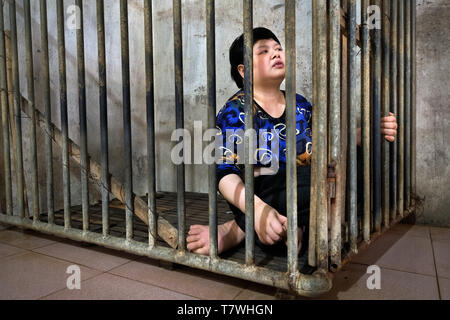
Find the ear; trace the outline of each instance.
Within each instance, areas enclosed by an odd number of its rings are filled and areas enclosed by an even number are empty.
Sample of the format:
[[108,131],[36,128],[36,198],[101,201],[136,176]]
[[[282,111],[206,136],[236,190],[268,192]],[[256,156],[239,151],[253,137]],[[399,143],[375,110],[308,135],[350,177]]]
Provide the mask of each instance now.
[[244,66],[245,65],[241,64],[237,66],[238,70],[238,71],[242,78],[244,78]]

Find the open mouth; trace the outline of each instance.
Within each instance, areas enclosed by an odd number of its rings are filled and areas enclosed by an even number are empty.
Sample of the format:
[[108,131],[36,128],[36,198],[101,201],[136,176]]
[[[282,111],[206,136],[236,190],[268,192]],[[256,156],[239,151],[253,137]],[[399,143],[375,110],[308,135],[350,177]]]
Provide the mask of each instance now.
[[281,62],[278,62],[274,64],[273,67],[276,68],[283,68],[284,66],[285,65]]

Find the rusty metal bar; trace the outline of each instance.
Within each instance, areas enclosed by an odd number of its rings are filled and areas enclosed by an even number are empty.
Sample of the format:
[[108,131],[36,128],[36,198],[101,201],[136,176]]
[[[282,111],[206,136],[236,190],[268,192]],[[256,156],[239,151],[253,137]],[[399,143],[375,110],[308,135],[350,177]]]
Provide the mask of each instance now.
[[[184,129],[184,104],[183,99],[184,95],[183,78],[183,62],[182,39],[182,5],[181,0],[173,0],[173,18],[174,32],[175,82],[175,94],[176,116],[176,129]],[[184,160],[182,164],[177,165],[177,202],[178,224],[178,249],[184,251],[186,248],[186,240],[185,233],[186,229],[185,208],[185,171]],[[183,152],[183,158],[184,156],[184,150]]]
[[404,106],[404,128],[405,132],[404,141],[404,164],[405,168],[404,171],[405,209],[408,209],[411,204],[410,200],[411,200],[410,194],[411,188],[410,182],[411,172],[410,168],[411,160],[410,154],[411,148],[410,142],[411,140],[411,0],[405,0],[405,6],[404,10],[405,20],[404,28],[405,38],[405,45],[404,49],[405,59],[405,72],[404,93],[405,97]]
[[156,244],[157,236],[157,220],[156,195],[156,180],[155,157],[155,115],[154,92],[153,48],[153,31],[152,8],[152,2],[149,0],[145,0],[144,5],[144,18],[145,40],[145,51],[146,87],[147,124],[147,163],[148,167],[147,178],[149,219],[149,246],[153,248]]
[[47,12],[47,0],[40,0],[40,22],[41,40],[42,68],[42,82],[45,111],[45,134],[46,132],[45,141],[46,163],[46,184],[47,206],[47,211],[48,223],[53,224],[54,222],[54,198],[53,175],[53,152],[51,134],[50,135],[52,125],[51,114],[50,80],[49,67],[48,31]]
[[101,246],[147,257],[153,259],[162,260],[217,273],[226,275],[288,290],[293,290],[298,294],[310,297],[315,297],[327,292],[331,289],[331,278],[324,272],[316,272],[311,275],[298,273],[294,279],[288,279],[285,272],[277,271],[262,267],[254,266],[247,266],[237,262],[221,259],[219,261],[213,260],[209,257],[191,253],[179,254],[174,249],[158,246],[152,250],[148,250],[148,245],[134,240],[126,241],[122,238],[110,236],[104,237],[100,234],[89,231],[85,232],[75,229],[65,229],[59,226],[46,224],[41,222],[33,223],[27,219],[0,214],[0,222],[33,230],[74,240],[96,244]]
[[[397,117],[397,87],[397,39],[398,5],[398,1],[390,1],[391,7],[391,15],[390,50],[390,111]],[[396,216],[397,196],[397,143],[395,142],[390,144],[390,175],[389,179],[390,191],[390,220],[394,220]]]
[[[216,128],[216,70],[215,47],[215,0],[206,0],[206,24],[207,46],[207,81],[208,103],[208,128]],[[209,165],[209,173],[208,178],[209,184],[208,188],[209,200],[209,210],[210,250],[209,254],[211,258],[216,258],[218,253],[218,239],[217,206],[217,181],[216,164],[214,163]]]
[[398,64],[397,74],[398,88],[398,117],[397,117],[399,126],[398,131],[397,149],[398,153],[397,162],[397,211],[402,218],[404,214],[404,132],[404,60],[404,0],[399,0],[398,15],[398,23],[397,27],[398,35],[397,39],[398,43],[398,58],[397,56]]
[[16,9],[15,0],[11,0],[9,4],[11,39],[12,70],[14,98],[14,114],[16,130],[15,133],[15,138],[17,146],[16,157],[17,182],[16,185],[17,190],[16,193],[17,198],[18,214],[20,217],[24,217],[24,183],[23,178],[24,174],[23,163],[22,136],[21,110],[20,107],[20,88],[18,51],[17,36]]
[[327,28],[327,18],[326,2],[323,0],[313,2],[313,26],[316,30],[313,34],[313,80],[314,92],[313,103],[315,110],[313,113],[312,136],[313,142],[314,140],[312,153],[315,155],[312,159],[311,170],[311,198],[310,211],[315,213],[309,218],[316,220],[314,228],[309,229],[311,233],[317,232],[316,241],[317,266],[323,270],[328,270],[328,223],[327,219],[328,209],[327,174],[327,77],[327,46],[326,42]]
[[78,75],[79,112],[80,134],[81,164],[82,210],[83,230],[89,230],[89,190],[88,183],[89,167],[88,158],[87,135],[86,110],[86,97],[85,74],[84,40],[83,11],[83,0],[76,0],[75,3],[78,9],[79,19],[79,25],[76,32],[77,42],[77,53]]
[[340,137],[341,133],[341,128],[340,123],[341,119],[340,104],[341,100],[340,79],[340,73],[341,37],[340,14],[340,0],[332,0],[329,4],[329,15],[330,19],[329,24],[329,46],[330,50],[329,55],[329,99],[330,121],[330,170],[328,178],[330,183],[331,193],[334,189],[334,198],[331,194],[331,208],[330,255],[333,268],[337,268],[341,263],[341,245],[342,241],[341,236],[342,198],[340,194],[342,178],[340,174],[336,175],[336,169],[340,166],[341,156],[341,141]]
[[[390,15],[389,0],[382,0],[382,26],[383,30],[382,35],[382,80],[381,95],[382,117],[389,117],[390,97],[389,81],[390,67],[390,62],[389,58],[390,50]],[[389,147],[390,143],[382,137],[381,148],[381,159],[382,163],[381,170],[381,180],[382,192],[381,196],[382,210],[383,223],[385,227],[389,227],[390,222],[389,211],[389,181]]]
[[295,20],[296,16],[295,11],[295,0],[285,0],[285,26],[286,48],[286,128],[286,141],[287,151],[286,158],[287,162],[286,169],[286,186],[291,186],[286,189],[287,220],[288,219],[287,229],[288,249],[288,272],[291,277],[298,272],[298,234],[297,230],[298,226],[297,207],[297,177],[296,154],[296,57]]
[[12,185],[11,170],[10,146],[9,127],[9,104],[7,82],[6,46],[5,45],[4,18],[3,7],[4,9],[4,2],[0,2],[0,6],[1,10],[0,15],[0,82],[1,91],[2,121],[2,132],[4,156],[3,154],[5,181],[5,189],[6,211],[7,215],[13,215]]
[[97,0],[96,4],[97,18],[98,55],[99,89],[100,122],[101,148],[101,181],[102,187],[101,191],[102,195],[102,230],[103,236],[107,236],[109,233],[109,195],[111,187],[110,183],[109,168],[108,133],[107,100],[106,54],[105,43],[104,2],[105,0]]
[[[373,40],[374,56],[373,90],[373,117],[372,121],[373,135],[373,206],[374,228],[377,233],[381,230],[381,219],[382,221],[381,212],[381,130],[380,126],[381,114],[381,30],[376,28],[373,30],[374,42]],[[376,0],[372,3],[380,7],[380,0]]]
[[368,16],[367,9],[369,5],[369,0],[362,0],[361,5],[362,33],[361,31],[362,44],[361,73],[361,105],[362,109],[361,114],[361,141],[363,156],[364,193],[363,212],[363,221],[364,225],[363,230],[363,238],[367,244],[370,240],[370,236],[371,192],[371,173],[370,159],[371,147],[370,139],[371,135],[370,120],[371,109],[370,111],[370,44],[368,20]]
[[[173,248],[177,248],[177,229],[172,226],[167,220],[160,216],[158,219],[158,235],[168,244]],[[146,224],[148,224],[148,208],[145,202],[138,196],[133,195],[135,211],[136,215]],[[123,184],[118,181],[114,176],[111,176],[111,192],[120,202],[125,203],[126,201],[123,191],[125,189]],[[91,177],[94,181],[99,182],[101,178],[101,174],[102,170],[99,164],[91,159],[90,165],[91,173]],[[70,155],[75,162],[75,163],[80,164],[80,147],[69,139],[69,150],[71,150]],[[53,141],[59,146],[62,146],[63,137],[61,131],[56,126],[52,124],[50,133]],[[39,125],[45,123],[45,116],[36,109],[37,121]],[[21,106],[26,105],[26,100],[22,97]],[[100,182],[93,185],[100,189],[101,187]],[[21,111],[27,114],[28,110],[24,108]]]
[[243,7],[244,33],[244,80],[245,102],[245,191],[245,209],[246,217],[245,238],[246,260],[247,265],[254,265],[254,248],[255,244],[254,229],[254,183],[253,154],[252,150],[254,143],[255,136],[253,134],[254,129],[253,108],[254,91],[253,88],[253,0],[243,0]]
[[347,162],[348,166],[347,170],[348,174],[348,182],[349,186],[348,191],[350,194],[348,195],[349,233],[350,247],[351,251],[355,253],[357,250],[357,237],[358,233],[357,222],[357,139],[356,132],[357,128],[356,117],[357,108],[356,81],[356,57],[357,53],[356,36],[356,0],[350,0],[348,3],[348,59],[348,101],[349,105],[348,124],[348,157]]
[[417,192],[416,187],[417,187],[416,178],[416,157],[417,153],[416,144],[416,128],[417,124],[416,103],[416,0],[412,0],[411,3],[411,180],[411,192],[414,196]]
[[68,132],[68,121],[67,98],[66,67],[65,39],[64,28],[65,21],[64,16],[64,0],[57,0],[57,16],[58,50],[59,72],[59,82],[60,88],[59,92],[60,96],[61,124],[63,138],[62,147],[63,178],[64,202],[64,222],[65,228],[71,228],[71,208],[70,179],[69,156],[68,139],[69,141]]
[[130,78],[129,55],[128,10],[128,0],[121,0],[120,5],[121,42],[122,58],[122,71],[123,103],[123,117],[124,139],[125,176],[126,210],[126,236],[127,240],[131,240],[133,237],[133,221],[134,205],[132,189],[133,182],[132,175],[132,147],[131,124],[131,112],[130,89]]
[[[311,179],[310,206],[310,222],[309,229],[308,252],[308,263],[310,266],[317,267],[317,254],[316,250],[317,232],[317,223],[316,206],[317,208],[316,199],[317,199],[315,186],[313,178],[315,177],[315,168],[314,161],[312,161],[311,166]],[[317,20],[316,16],[317,14],[316,1],[312,1],[312,37],[313,57],[312,61],[313,65],[312,71],[313,87],[313,105],[316,106],[318,88],[317,83],[317,69],[317,60],[315,54],[317,51]],[[314,125],[317,121],[314,116],[319,113],[313,111],[313,117],[312,132],[314,135]],[[313,142],[313,148],[312,152],[314,152],[314,148],[315,144]],[[314,136],[312,137],[313,141],[314,141]]]
[[39,201],[38,174],[37,154],[36,137],[36,118],[34,110],[35,108],[35,98],[34,75],[34,70],[32,48],[31,20],[30,5],[30,0],[23,0],[24,16],[25,44],[26,61],[27,69],[26,75],[27,77],[28,101],[28,106],[31,115],[30,141],[30,145],[29,156],[31,160],[31,176],[33,208],[33,218],[35,221],[39,219],[40,208]]

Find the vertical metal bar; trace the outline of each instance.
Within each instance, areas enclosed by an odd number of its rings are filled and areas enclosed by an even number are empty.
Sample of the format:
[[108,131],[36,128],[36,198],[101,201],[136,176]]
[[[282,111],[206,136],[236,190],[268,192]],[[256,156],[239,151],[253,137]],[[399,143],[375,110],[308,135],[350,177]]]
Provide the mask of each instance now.
[[[373,117],[372,121],[373,131],[373,208],[375,232],[381,232],[381,154],[381,130],[380,126],[381,112],[381,30],[375,28],[373,31],[374,37],[374,69],[373,92]],[[374,3],[380,7],[380,0],[375,0]]]
[[[317,240],[317,217],[316,213],[317,205],[317,197],[316,192],[317,190],[315,182],[315,167],[314,158],[312,158],[311,169],[311,180],[310,203],[310,212],[308,256],[308,264],[313,267],[317,267],[317,248],[316,244]],[[312,72],[313,88],[313,105],[316,109],[318,93],[317,57],[315,55],[318,50],[317,47],[317,33],[318,25],[316,1],[312,1],[312,36],[313,58],[312,60],[313,64]],[[316,117],[318,116],[318,112],[313,112],[312,126],[313,140],[314,141],[315,124],[317,123]],[[313,142],[313,150],[315,145]]]
[[356,0],[350,0],[348,3],[348,36],[348,89],[349,97],[348,101],[349,105],[348,126],[348,164],[348,168],[349,198],[349,208],[348,206],[350,227],[349,226],[350,245],[351,251],[357,253],[357,235],[358,231],[357,226],[357,155],[356,117],[357,107],[356,82],[356,57],[357,53],[356,42]]
[[255,243],[254,234],[254,191],[253,154],[252,150],[255,138],[252,133],[254,129],[253,108],[253,100],[254,96],[253,85],[253,0],[243,0],[244,37],[244,80],[245,102],[245,189],[245,200],[246,222],[245,240],[246,256],[246,265],[254,265],[254,247]]
[[[182,7],[181,0],[173,0],[173,13],[174,35],[175,78],[175,93],[176,115],[176,129],[184,129],[184,104],[183,99],[184,95],[183,80],[183,62],[182,39]],[[185,233],[186,229],[185,212],[185,168],[184,163],[177,165],[177,198],[178,220],[178,247],[181,251],[186,249],[186,240]]]
[[109,167],[108,136],[107,100],[107,86],[106,63],[105,36],[104,9],[104,0],[97,0],[96,6],[97,14],[98,53],[99,83],[99,94],[100,116],[101,149],[102,184],[102,231],[105,238],[109,233],[109,200],[110,184]]
[[398,23],[397,27],[398,35],[397,39],[398,43],[398,70],[397,74],[398,82],[398,122],[399,126],[398,131],[399,133],[397,143],[398,156],[397,159],[397,206],[398,214],[403,218],[404,210],[404,132],[404,61],[404,0],[399,0],[398,17]]
[[128,11],[128,0],[121,0],[120,5],[121,42],[122,66],[123,110],[124,145],[125,167],[125,184],[126,216],[126,239],[130,241],[133,237],[133,223],[134,203],[132,195],[132,186],[133,182],[132,177],[132,148],[131,125],[131,112],[130,89],[130,77],[129,56]]
[[411,3],[411,181],[411,192],[413,195],[416,194],[416,142],[416,127],[417,123],[416,112],[416,0],[412,0]]
[[[397,32],[398,10],[398,0],[394,0],[389,3],[391,3],[391,15],[390,50],[390,60],[391,58],[390,67],[390,111],[397,117],[397,54]],[[396,216],[397,196],[397,144],[396,141],[390,144],[390,176],[389,180],[390,190],[390,219],[394,220]]]
[[[384,117],[389,116],[390,98],[389,84],[390,64],[389,56],[390,52],[389,40],[390,24],[389,0],[382,0],[382,26],[383,30],[382,37],[382,94],[382,116]],[[389,227],[390,222],[389,215],[389,142],[382,137],[381,153],[382,161],[381,183],[382,189],[382,204],[383,222],[385,227]]]
[[[330,38],[329,67],[330,73],[329,77],[330,99],[329,97],[330,119],[330,160],[334,170],[333,174],[340,165],[341,157],[341,141],[340,137],[341,131],[340,123],[341,119],[340,104],[341,99],[340,80],[340,51],[341,53],[340,5],[339,0],[331,0],[329,6],[330,28],[329,40]],[[335,187],[334,185],[335,195],[331,205],[331,234],[330,249],[331,263],[336,266],[341,265],[341,232],[342,198],[340,194],[341,174],[337,174],[335,180]]]
[[328,211],[329,201],[327,177],[328,169],[328,115],[327,110],[328,88],[327,75],[328,69],[327,62],[327,2],[324,0],[319,0],[317,6],[317,50],[317,61],[316,63],[318,80],[316,113],[319,112],[316,128],[316,144],[318,148],[315,153],[317,157],[316,168],[316,180],[314,185],[318,185],[317,204],[317,245],[318,267],[324,270],[328,270]]
[[79,105],[80,138],[81,164],[81,175],[82,197],[82,208],[83,230],[85,231],[89,230],[89,201],[88,178],[89,165],[88,161],[87,138],[86,107],[85,71],[84,44],[83,10],[83,0],[76,0],[75,4],[78,8],[79,20],[80,25],[77,28],[76,34],[77,40],[77,51],[78,73],[78,83]]
[[152,8],[152,4],[151,0],[145,0],[144,9],[145,48],[146,70],[146,94],[147,116],[147,160],[148,168],[147,177],[149,220],[149,247],[155,247],[157,236],[157,223],[156,200],[156,180],[155,157],[155,123],[154,116],[155,112],[154,107],[154,86],[153,55],[153,31]]
[[313,148],[312,152],[315,156],[312,158],[311,171],[311,198],[310,211],[313,212],[310,219],[316,219],[315,226],[311,228],[310,233],[317,233],[316,237],[317,241],[316,246],[317,262],[317,266],[322,269],[328,269],[328,226],[327,215],[328,211],[327,170],[327,66],[327,52],[326,37],[327,25],[326,16],[327,12],[326,7],[326,2],[323,0],[313,2],[313,28],[317,30],[313,34],[313,78],[314,92],[313,103],[314,107],[312,128],[313,138]]
[[9,125],[9,104],[7,84],[7,76],[6,53],[4,25],[4,2],[0,2],[0,7],[1,9],[0,16],[0,79],[1,95],[2,117],[2,131],[4,156],[5,189],[6,211],[7,215],[12,215],[13,213],[12,189],[11,168],[10,148]]
[[[207,81],[208,103],[208,128],[215,128],[216,116],[216,70],[215,47],[215,0],[206,0],[206,24],[207,46]],[[216,164],[214,163],[209,166],[209,186],[208,190],[209,198],[209,210],[210,250],[210,258],[217,258],[218,248],[218,237],[217,214],[217,183]]]
[[368,16],[367,9],[369,4],[369,0],[362,0],[361,6],[362,28],[361,37],[362,48],[361,69],[361,90],[362,122],[361,131],[364,172],[364,192],[363,213],[364,220],[363,235],[364,241],[369,242],[370,240],[370,220],[371,198],[370,190],[371,182],[371,176],[370,172],[371,168],[370,163],[370,155],[371,151],[370,138],[371,137],[370,126],[370,49],[369,28],[368,23]]
[[24,200],[23,161],[22,138],[21,111],[20,107],[21,101],[19,69],[17,35],[16,12],[16,7],[15,0],[11,0],[9,4],[11,37],[12,71],[13,80],[14,100],[14,114],[16,130],[15,134],[15,138],[17,146],[16,162],[17,178],[17,191],[16,193],[19,217],[24,218]]
[[53,156],[51,130],[52,125],[51,116],[50,80],[49,69],[48,31],[47,14],[47,0],[40,0],[40,11],[41,41],[42,63],[42,81],[45,110],[45,129],[46,135],[45,139],[46,161],[46,183],[47,207],[48,223],[53,224],[54,222],[54,203],[53,180]]
[[28,111],[31,116],[30,141],[31,141],[30,148],[31,170],[32,193],[33,205],[33,218],[36,222],[39,218],[40,209],[39,202],[38,175],[37,153],[36,138],[36,126],[35,103],[34,73],[32,46],[31,19],[30,6],[30,0],[24,0],[23,3],[24,10],[25,38],[26,61],[27,67],[27,78],[28,100]]
[[405,6],[404,10],[405,20],[404,30],[405,36],[405,45],[404,49],[405,59],[405,72],[404,93],[405,97],[404,106],[404,131],[405,129],[404,140],[404,175],[405,209],[408,209],[410,205],[410,180],[411,175],[410,168],[410,151],[411,147],[410,143],[411,139],[411,0],[405,0]]
[[288,252],[288,274],[293,275],[298,272],[298,239],[297,195],[297,177],[296,154],[296,51],[296,45],[295,0],[285,0],[285,26],[286,48],[286,119],[287,133],[286,140],[287,150],[286,185],[291,187],[287,188],[286,193],[288,226],[287,224]]
[[64,224],[65,228],[71,228],[70,187],[69,153],[68,144],[69,137],[68,136],[68,121],[67,98],[66,69],[65,42],[64,26],[65,22],[64,17],[64,4],[63,0],[57,0],[57,18],[58,40],[59,79],[60,83],[60,102],[62,135],[63,139],[62,148],[63,176],[64,198]]

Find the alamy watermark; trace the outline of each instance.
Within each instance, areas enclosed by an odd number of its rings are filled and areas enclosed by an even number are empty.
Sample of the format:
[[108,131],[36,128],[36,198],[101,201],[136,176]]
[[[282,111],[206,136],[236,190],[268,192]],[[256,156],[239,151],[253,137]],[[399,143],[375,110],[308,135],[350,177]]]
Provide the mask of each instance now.
[[381,29],[381,10],[379,6],[377,5],[371,5],[367,7],[367,19],[366,23],[368,27],[369,30],[376,29],[378,30]]
[[[177,129],[172,132],[171,141],[178,143],[171,149],[171,160],[175,165],[186,164],[245,164],[246,151],[245,146],[247,141],[249,148],[248,158],[251,164],[259,163],[270,168],[271,171],[277,172],[279,168],[279,164],[280,152],[286,152],[286,150],[280,150],[280,139],[285,140],[286,125],[282,124],[271,130],[263,129],[259,129],[258,132],[254,129],[247,130],[239,129],[228,129],[224,132],[217,128],[213,129],[208,129],[203,132],[201,121],[194,121],[194,126],[193,135],[188,129]],[[209,142],[208,146],[204,147],[205,142]]]
[[76,5],[69,5],[66,11],[67,16],[68,14],[66,21],[67,28],[70,30],[76,30],[81,29],[81,8]]
[[70,275],[67,279],[66,283],[66,287],[70,290],[80,290],[81,288],[81,270],[79,266],[77,265],[71,265],[67,268],[66,273]]
[[366,282],[366,285],[369,290],[373,290],[375,289],[380,290],[381,288],[381,270],[379,266],[375,265],[372,265],[367,268],[367,274],[371,274],[368,278]]

